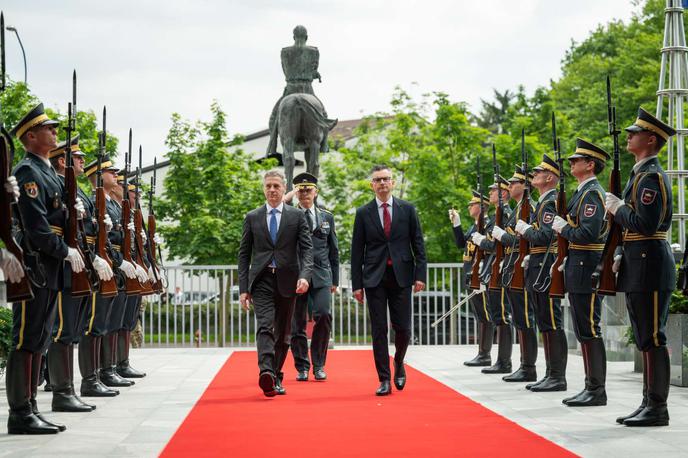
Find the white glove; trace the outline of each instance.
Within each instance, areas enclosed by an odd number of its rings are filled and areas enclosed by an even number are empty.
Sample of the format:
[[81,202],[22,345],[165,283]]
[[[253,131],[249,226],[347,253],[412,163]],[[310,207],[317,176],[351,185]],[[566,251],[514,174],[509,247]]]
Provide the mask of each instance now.
[[461,225],[461,221],[459,213],[454,209],[452,208],[453,209],[449,209],[448,214],[449,214],[449,218],[453,226],[453,227],[457,227]]
[[20,193],[18,185],[16,178],[12,175],[10,175],[7,179],[4,187],[6,192],[8,193],[12,193],[14,196],[15,200],[19,200]]
[[71,264],[71,268],[74,273],[79,273],[83,270],[85,266],[83,258],[78,250],[70,247],[68,247],[68,253],[65,259]]
[[74,208],[76,209],[77,213],[77,218],[82,220],[85,215],[85,208],[81,198],[77,197],[75,203]]
[[[562,262],[560,266],[557,267],[557,271],[559,272],[563,272],[565,268],[566,260],[567,262],[567,257],[565,257]],[[551,276],[553,272],[554,264],[555,263],[553,263],[550,268],[550,272],[549,270],[550,276]]]
[[106,230],[106,232],[110,232],[112,230],[113,226],[113,224],[109,214],[107,212],[104,217],[104,222]]
[[160,245],[164,244],[164,239],[160,234],[156,233],[153,238],[155,244]]
[[626,205],[624,201],[612,193],[606,191],[605,206],[607,211],[613,215],[615,215],[618,210],[621,206]]
[[620,254],[616,254],[613,259],[612,272],[614,273],[618,273],[620,269],[621,261],[623,256]]
[[140,232],[140,233],[142,240],[143,243],[146,243],[147,239],[147,235],[146,232],[142,229]]
[[516,224],[515,229],[515,230],[518,234],[523,235],[531,226],[523,220],[519,219]]
[[108,263],[102,258],[96,255],[93,260],[93,265],[101,281],[108,281],[112,279],[113,273],[112,269]]
[[500,241],[502,240],[502,236],[507,233],[503,229],[498,226],[494,226],[492,230],[491,235],[496,239]]
[[148,280],[149,280],[153,283],[157,282],[156,281],[156,278],[152,264],[148,269],[148,274],[147,272]]
[[134,230],[135,232],[135,227],[134,222],[129,222],[128,226],[127,224],[127,229],[133,232]]
[[564,227],[568,225],[568,222],[560,216],[556,215],[553,222],[552,227],[559,235],[561,233]]
[[527,269],[529,265],[529,263],[530,255],[526,255],[523,260],[521,266],[522,268]]
[[135,264],[135,270],[137,279],[138,278],[139,282],[144,283],[148,281],[148,275],[146,271],[143,267],[138,264]]
[[480,246],[481,242],[486,238],[485,236],[477,232],[476,232],[472,234],[471,238],[472,242],[477,246]]
[[133,264],[125,260],[123,260],[121,266],[119,267],[122,272],[124,273],[127,278],[132,279],[136,278],[136,269]]
[[25,276],[23,268],[21,264],[15,256],[9,251],[3,248],[2,248],[0,252],[0,265],[4,274],[10,283],[17,283]]

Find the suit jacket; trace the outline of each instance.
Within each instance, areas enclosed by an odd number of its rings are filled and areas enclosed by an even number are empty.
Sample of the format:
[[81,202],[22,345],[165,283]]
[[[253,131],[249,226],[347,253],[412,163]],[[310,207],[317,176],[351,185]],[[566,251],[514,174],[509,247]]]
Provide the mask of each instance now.
[[394,198],[393,205],[390,240],[386,238],[379,216],[376,199],[357,209],[354,224],[351,249],[351,276],[353,290],[376,287],[382,280],[387,264],[387,259],[391,258],[396,281],[402,287],[411,286],[416,280],[425,282],[427,264],[421,227],[415,207],[408,202]]
[[313,265],[312,244],[311,233],[304,213],[300,210],[284,204],[276,241],[273,245],[267,223],[267,214],[266,205],[262,206],[247,213],[244,220],[242,238],[240,244],[238,263],[240,293],[252,292],[254,283],[259,274],[268,266],[274,257],[276,264],[276,274],[279,294],[284,297],[294,297],[298,278],[310,278]]

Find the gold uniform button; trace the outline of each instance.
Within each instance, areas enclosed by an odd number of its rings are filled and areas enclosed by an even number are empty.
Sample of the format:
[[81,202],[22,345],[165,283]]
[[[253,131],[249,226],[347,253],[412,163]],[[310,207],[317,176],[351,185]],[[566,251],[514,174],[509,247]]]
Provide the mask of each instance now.
[[646,256],[646,253],[642,253],[641,256],[643,258],[647,257]]
[[583,265],[583,261],[580,261],[579,265]]

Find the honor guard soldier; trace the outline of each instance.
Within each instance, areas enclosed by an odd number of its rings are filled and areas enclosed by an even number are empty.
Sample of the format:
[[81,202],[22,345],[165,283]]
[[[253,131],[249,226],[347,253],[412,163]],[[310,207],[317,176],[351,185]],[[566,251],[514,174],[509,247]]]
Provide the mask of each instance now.
[[314,379],[319,380],[326,380],[325,364],[332,324],[331,307],[332,294],[337,290],[339,279],[339,253],[334,218],[331,213],[318,207],[315,203],[318,192],[317,178],[309,173],[300,173],[292,181],[299,202],[298,207],[304,211],[312,237],[313,268],[309,279],[310,287],[307,293],[297,297],[292,323],[291,340],[291,348],[297,372],[296,381],[307,381],[310,367],[306,329],[309,304],[311,304],[314,323],[310,348]]
[[526,269],[526,285],[528,297],[533,303],[538,327],[542,334],[546,365],[546,376],[534,384],[525,385],[532,391],[565,391],[567,387],[565,375],[567,362],[568,348],[566,336],[563,326],[563,319],[560,300],[549,296],[550,270],[557,253],[556,240],[552,225],[556,213],[555,204],[560,173],[558,164],[545,154],[542,161],[534,170],[532,184],[540,194],[535,210],[531,215],[530,223],[518,219],[515,228],[516,232],[530,242],[530,256],[524,261]]
[[[504,376],[503,380],[509,382],[522,382],[537,381],[536,364],[538,348],[534,308],[532,302],[528,300],[528,293],[526,288],[519,290],[509,288],[515,263],[519,257],[518,245],[519,241],[515,228],[521,210],[527,178],[529,182],[532,177],[520,167],[516,167],[514,174],[508,181],[510,196],[518,203],[515,210],[503,228],[496,226],[492,228],[492,236],[503,244],[505,248],[505,259],[502,271],[502,283],[505,288],[511,310],[512,321],[517,331],[520,346],[521,360],[520,366],[514,373]],[[534,205],[529,195],[527,203],[530,207],[530,214],[534,213]]]
[[567,259],[564,265],[564,278],[575,334],[581,346],[585,372],[585,388],[577,395],[563,399],[565,405],[578,407],[607,405],[607,398],[605,390],[606,362],[606,354],[600,326],[602,300],[593,290],[590,280],[601,258],[608,230],[604,217],[604,190],[596,178],[604,169],[609,157],[607,152],[595,145],[578,138],[575,153],[568,157],[571,173],[578,181],[578,186],[567,203],[567,219],[555,216],[552,228],[569,242]]
[[[74,344],[79,343],[88,311],[91,305],[90,294],[73,297],[71,285],[72,271],[68,263],[64,268],[64,287],[58,294],[58,313],[52,333],[52,341],[48,349],[47,362],[53,396],[52,411],[87,412],[94,410],[95,406],[83,402],[74,392],[73,379],[73,360]],[[96,233],[95,210],[88,196],[77,186],[77,195],[84,207],[83,223],[85,242],[93,249]],[[50,162],[64,184],[66,165],[66,140],[49,153]],[[71,139],[70,147],[75,178],[84,173],[84,154],[79,147],[79,136],[77,135]],[[100,279],[109,280],[113,275],[112,270],[104,259],[95,256],[92,262]]]
[[626,303],[637,348],[643,353],[644,367],[644,385],[642,405],[628,416],[618,418],[617,422],[630,426],[663,426],[669,423],[667,401],[669,389],[670,369],[665,330],[671,296],[676,284],[676,264],[667,238],[672,218],[672,190],[669,178],[661,167],[657,155],[668,140],[676,131],[641,108],[634,124],[626,128],[628,134],[627,149],[636,159],[621,200],[610,193],[606,193],[606,207],[623,230],[623,252],[614,258],[618,268],[617,290],[625,292]]
[[34,299],[12,304],[13,318],[12,347],[8,355],[6,377],[7,394],[10,411],[8,419],[8,434],[49,434],[66,430],[64,426],[46,420],[37,409],[36,396],[42,356],[49,344],[56,313],[57,294],[63,287],[63,261],[69,262],[73,270],[78,272],[84,269],[84,260],[76,249],[69,248],[62,238],[66,224],[66,212],[63,200],[64,186],[49,161],[48,153],[56,147],[58,121],[51,120],[45,113],[43,105],[39,104],[26,114],[10,133],[20,140],[27,153],[15,168],[13,174],[17,180],[20,191],[18,206],[25,225],[23,238],[20,242],[25,248],[27,243],[38,253],[38,265],[31,265],[35,258],[27,257],[26,261],[34,272],[43,272],[44,286],[33,285]]
[[[460,249],[464,249],[463,260],[464,284],[467,291],[469,289],[473,258],[476,248],[471,236],[476,232],[478,219],[480,215],[481,197],[483,206],[489,206],[489,199],[473,189],[473,195],[468,204],[469,213],[474,222],[464,234],[459,213],[453,209],[449,209],[449,218],[452,223],[456,246]],[[487,306],[487,299],[485,291],[480,291],[468,300],[478,325],[477,331],[478,353],[473,359],[463,362],[467,366],[491,366],[491,351],[494,335],[494,327]]]
[[[483,368],[481,372],[489,374],[496,373],[510,373],[512,369],[511,357],[512,353],[512,336],[509,305],[504,289],[500,282],[498,290],[488,288],[487,295],[488,308],[493,325],[497,327],[498,347],[498,355],[496,363],[489,367]],[[481,273],[483,279],[491,270],[497,242],[490,233],[495,225],[496,217],[492,215],[486,225],[485,235],[475,232],[471,237],[474,243],[490,255],[485,263]],[[498,183],[491,184],[489,194],[490,203],[496,207],[499,201],[500,193],[503,210],[503,221],[508,221],[511,215],[511,211],[508,204],[509,198],[509,186],[507,180],[500,176]]]

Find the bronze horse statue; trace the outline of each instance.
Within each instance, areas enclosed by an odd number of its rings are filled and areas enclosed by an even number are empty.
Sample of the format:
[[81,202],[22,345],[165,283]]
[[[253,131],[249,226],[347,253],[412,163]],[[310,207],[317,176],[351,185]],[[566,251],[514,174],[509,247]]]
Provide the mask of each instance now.
[[327,152],[327,134],[336,125],[337,121],[327,119],[323,105],[315,95],[300,93],[286,95],[279,104],[278,113],[278,132],[283,151],[283,161],[288,190],[291,190],[295,163],[294,151],[304,151],[307,168],[307,172],[317,177],[319,173],[319,152]]

